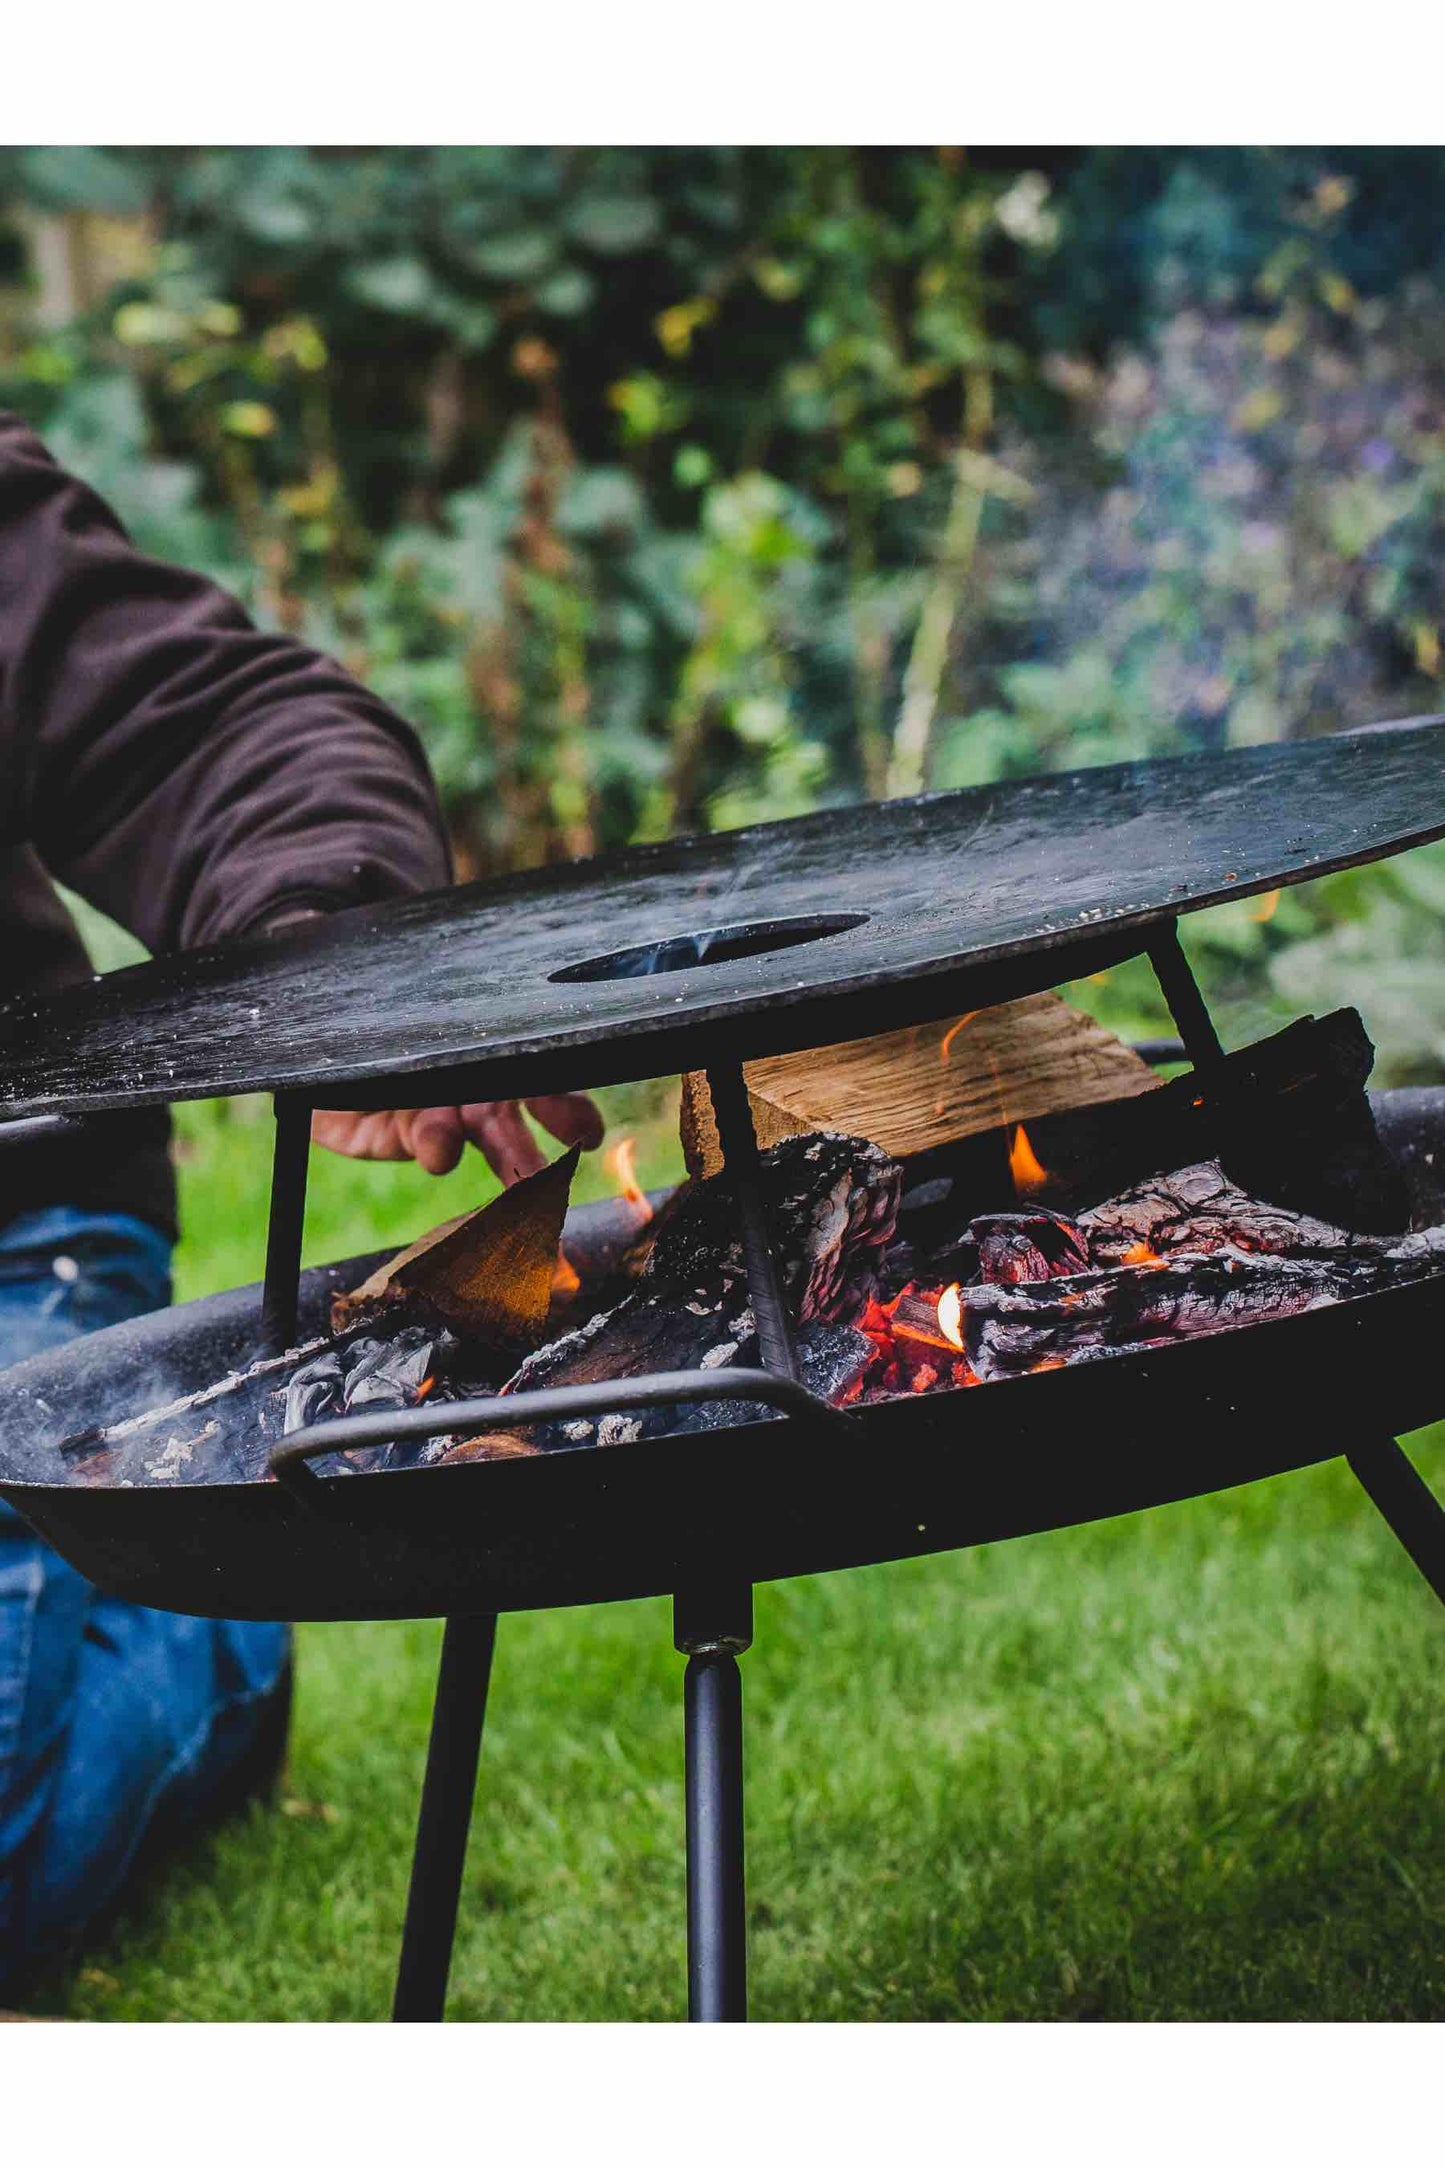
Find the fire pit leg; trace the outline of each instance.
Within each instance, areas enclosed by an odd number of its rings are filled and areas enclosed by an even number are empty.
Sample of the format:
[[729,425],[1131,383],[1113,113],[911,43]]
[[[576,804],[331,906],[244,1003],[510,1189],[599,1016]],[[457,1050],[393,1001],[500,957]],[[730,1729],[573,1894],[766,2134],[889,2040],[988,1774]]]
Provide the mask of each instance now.
[[[752,1643],[752,1592],[743,1584],[691,1589],[675,1597],[675,1645],[689,1657],[684,1683],[689,2017],[692,2022],[742,2021],[747,2017],[742,1682],[736,1655]],[[738,1208],[744,1262],[763,1366],[779,1376],[798,1377],[791,1327],[771,1246],[759,1177],[759,1151],[741,1063],[709,1065],[707,1077],[725,1167]]]
[[394,2022],[440,2022],[443,2016],[496,1632],[495,1615],[449,1618],[445,1628],[392,2014]]
[[675,1643],[688,1657],[684,1687],[689,2021],[696,2023],[739,2022],[747,2018],[742,1682],[737,1655],[752,1639],[752,1591],[745,1586],[724,1595],[712,1590],[675,1598]]
[[280,1354],[294,1344],[310,1143],[311,1103],[290,1094],[277,1094],[273,1105],[276,1125],[262,1310],[262,1335],[268,1353]]
[[1150,939],[1147,954],[1191,1065],[1197,1070],[1221,1059],[1224,1051],[1205,1002],[1180,941],[1177,921],[1171,919]]
[[759,1153],[742,1064],[710,1065],[707,1077],[725,1169],[731,1181],[741,1223],[742,1247],[763,1367],[780,1375],[797,1378],[798,1372],[791,1332],[771,1246],[759,1184]]
[[1445,1510],[1394,1438],[1380,1437],[1346,1450],[1347,1462],[1367,1494],[1438,1598],[1445,1604]]

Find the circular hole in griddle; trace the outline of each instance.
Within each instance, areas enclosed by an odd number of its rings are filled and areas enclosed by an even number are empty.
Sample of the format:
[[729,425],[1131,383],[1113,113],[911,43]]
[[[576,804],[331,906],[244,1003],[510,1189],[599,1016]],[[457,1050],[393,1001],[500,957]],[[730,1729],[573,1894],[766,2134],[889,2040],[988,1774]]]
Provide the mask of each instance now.
[[701,967],[777,951],[819,940],[866,924],[870,915],[864,911],[806,915],[736,924],[673,936],[655,942],[638,944],[558,969],[549,975],[549,983],[572,983],[630,979]]

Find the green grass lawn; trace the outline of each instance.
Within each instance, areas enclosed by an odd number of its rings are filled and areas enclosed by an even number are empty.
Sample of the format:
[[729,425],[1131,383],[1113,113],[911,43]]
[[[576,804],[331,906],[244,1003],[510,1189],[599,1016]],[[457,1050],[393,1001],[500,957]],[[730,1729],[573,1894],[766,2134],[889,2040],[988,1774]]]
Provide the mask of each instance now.
[[[1430,2018],[1445,2014],[1442,1638],[1445,1618],[1340,1464],[1205,1501],[999,1547],[762,1588],[746,1675],[753,2009],[760,2018]],[[680,1671],[664,1601],[503,1620],[449,2009],[457,2019],[678,2018],[684,2014]],[[387,2012],[440,1629],[421,1623],[303,1628],[293,1753],[286,1802],[209,1836],[138,1896],[106,1942],[32,2007],[91,2019],[362,2019]],[[265,1113],[243,1107],[185,1113],[183,1295],[256,1276],[269,1139]],[[307,1242],[313,1259],[402,1238],[481,1194],[474,1166],[446,1180],[317,1160]],[[644,1179],[662,1180],[672,1165],[666,1100],[642,1090],[610,1095],[612,1119],[638,1134]],[[1445,1484],[1445,1429],[1411,1442],[1423,1472]],[[594,1162],[579,1194],[607,1185]]]

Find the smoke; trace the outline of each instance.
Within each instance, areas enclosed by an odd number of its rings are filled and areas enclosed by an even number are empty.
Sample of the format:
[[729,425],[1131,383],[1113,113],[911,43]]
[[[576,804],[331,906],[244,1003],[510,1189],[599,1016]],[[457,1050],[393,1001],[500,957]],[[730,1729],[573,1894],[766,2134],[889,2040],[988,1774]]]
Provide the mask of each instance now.
[[1259,742],[1344,728],[1437,705],[1445,604],[1445,320],[1438,297],[1415,293],[1396,306],[1354,304],[1348,318],[1285,310],[1275,317],[1182,310],[1162,323],[1147,351],[1118,355],[1104,370],[1060,359],[1050,372],[1074,419],[1064,445],[1048,453],[1016,444],[1007,457],[1034,482],[1033,501],[996,534],[979,569],[988,586],[988,625],[955,686],[968,719],[952,732],[964,740],[982,724],[998,772]]

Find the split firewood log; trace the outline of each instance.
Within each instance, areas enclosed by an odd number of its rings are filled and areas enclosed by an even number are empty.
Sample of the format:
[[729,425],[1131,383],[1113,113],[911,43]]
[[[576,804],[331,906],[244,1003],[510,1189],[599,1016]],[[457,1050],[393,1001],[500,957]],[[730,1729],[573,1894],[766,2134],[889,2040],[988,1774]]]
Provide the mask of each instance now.
[[571,1184],[581,1152],[575,1146],[545,1168],[506,1189],[482,1208],[437,1226],[396,1255],[355,1290],[332,1298],[332,1330],[339,1335],[366,1325],[392,1329],[405,1322],[448,1327],[476,1343],[516,1353],[536,1345],[545,1330]]
[[[1155,1088],[1159,1079],[1139,1056],[1091,1018],[1051,993],[1041,993],[951,1019],[747,1064],[745,1076],[760,1145],[826,1127],[867,1137],[900,1159],[988,1130],[1051,1112],[1137,1096]],[[722,1157],[704,1072],[691,1072],[683,1078],[682,1136],[687,1166],[696,1178],[719,1172]]]

